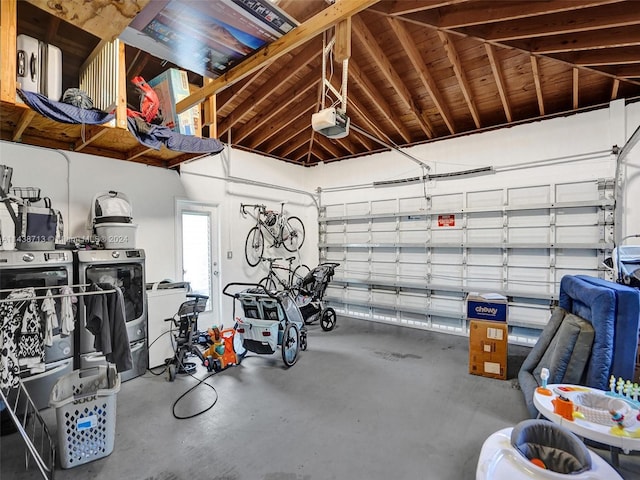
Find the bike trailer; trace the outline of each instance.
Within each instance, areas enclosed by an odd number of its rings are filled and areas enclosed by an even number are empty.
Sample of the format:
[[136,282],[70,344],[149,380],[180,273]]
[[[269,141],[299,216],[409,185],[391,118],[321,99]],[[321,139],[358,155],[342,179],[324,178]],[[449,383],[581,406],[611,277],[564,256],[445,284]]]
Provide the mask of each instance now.
[[242,337],[244,347],[250,351],[261,354],[270,354],[275,352],[278,345],[282,344],[282,338],[284,330],[284,326],[287,321],[296,324],[299,330],[302,329],[303,323],[302,317],[295,303],[286,292],[279,292],[275,297],[268,294],[262,289],[248,289],[237,294],[244,315],[237,317],[238,326],[236,330]]

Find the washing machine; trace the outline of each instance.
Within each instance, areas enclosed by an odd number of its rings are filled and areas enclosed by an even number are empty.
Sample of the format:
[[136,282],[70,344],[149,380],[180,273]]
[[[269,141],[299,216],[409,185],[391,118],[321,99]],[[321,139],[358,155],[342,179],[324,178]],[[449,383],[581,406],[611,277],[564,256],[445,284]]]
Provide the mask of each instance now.
[[[36,251],[27,251],[9,250],[0,252],[0,298],[6,298],[12,290],[30,287],[34,288],[38,306],[42,305],[42,298],[50,290],[53,295],[59,295],[61,287],[73,285],[73,253],[68,250]],[[52,346],[45,346],[45,371],[41,373],[31,374],[27,371],[20,371],[23,382],[38,409],[42,409],[48,406],[50,390],[60,377],[74,371],[74,334],[64,335],[59,327],[53,330]],[[57,317],[61,318],[60,312],[63,298],[54,298]],[[76,322],[74,331],[78,331]]]
[[[76,281],[81,284],[104,283],[115,285],[121,289],[123,295],[127,333],[133,360],[133,368],[127,371],[121,372],[121,380],[126,381],[144,374],[148,366],[147,337],[147,304],[145,290],[145,252],[141,249],[122,249],[120,250],[80,250],[76,252]],[[83,369],[106,364],[105,356],[94,348],[94,336],[86,327],[86,307],[82,300],[79,310],[79,325],[76,345],[79,367]]]

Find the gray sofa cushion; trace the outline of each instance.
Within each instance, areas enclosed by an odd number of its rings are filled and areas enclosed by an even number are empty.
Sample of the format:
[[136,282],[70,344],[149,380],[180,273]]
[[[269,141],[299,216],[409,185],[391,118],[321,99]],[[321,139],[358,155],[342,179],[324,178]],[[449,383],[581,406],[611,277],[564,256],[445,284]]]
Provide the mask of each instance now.
[[576,315],[570,314],[561,308],[556,308],[553,313],[547,325],[533,348],[523,363],[519,373],[518,378],[531,417],[537,416],[537,410],[533,404],[533,395],[535,390],[542,382],[540,376],[541,368],[548,368],[550,373],[548,383],[562,383],[581,384],[590,358],[595,333],[592,324]]

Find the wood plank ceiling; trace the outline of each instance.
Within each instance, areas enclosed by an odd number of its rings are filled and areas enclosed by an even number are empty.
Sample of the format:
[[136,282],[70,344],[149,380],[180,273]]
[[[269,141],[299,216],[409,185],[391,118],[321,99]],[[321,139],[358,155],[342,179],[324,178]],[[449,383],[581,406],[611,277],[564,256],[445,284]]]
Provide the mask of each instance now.
[[[239,80],[225,84],[217,93],[216,137],[239,148],[305,166],[362,156],[394,146],[404,146],[600,106],[619,98],[636,99],[640,94],[640,0],[529,0],[525,1],[447,0],[382,0],[351,18],[351,52],[348,71],[347,113],[354,127],[344,139],[330,139],[311,130],[311,115],[320,109],[322,90],[322,56],[323,34],[314,35],[294,50],[274,60],[267,54],[265,63]],[[331,0],[282,0],[277,5],[302,24],[329,7]],[[128,78],[140,73],[149,78],[171,65],[127,47]],[[87,55],[97,42],[74,43],[67,39],[75,56]],[[340,86],[341,65],[333,62],[332,84]],[[203,86],[202,79],[190,73],[190,82]]]

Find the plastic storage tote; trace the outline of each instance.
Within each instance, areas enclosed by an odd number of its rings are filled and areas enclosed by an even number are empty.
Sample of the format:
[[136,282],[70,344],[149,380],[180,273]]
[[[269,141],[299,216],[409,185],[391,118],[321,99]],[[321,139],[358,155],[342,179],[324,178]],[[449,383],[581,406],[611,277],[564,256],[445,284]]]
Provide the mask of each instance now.
[[90,462],[109,455],[113,450],[115,434],[116,416],[116,397],[121,385],[120,376],[114,365],[110,365],[75,371],[60,378],[53,387],[50,396],[50,406],[56,408],[58,451],[61,467],[67,469]]

